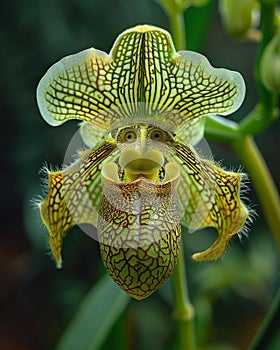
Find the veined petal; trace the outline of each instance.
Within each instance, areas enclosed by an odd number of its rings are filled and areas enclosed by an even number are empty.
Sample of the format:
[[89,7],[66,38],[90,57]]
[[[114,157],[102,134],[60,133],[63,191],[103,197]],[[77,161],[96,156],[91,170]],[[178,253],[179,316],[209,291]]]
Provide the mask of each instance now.
[[182,219],[182,224],[192,230],[194,230],[209,226],[216,228],[218,232],[218,238],[210,248],[203,252],[199,253],[193,255],[193,259],[197,261],[217,260],[224,252],[232,236],[241,231],[244,226],[249,214],[247,209],[240,199],[240,190],[242,174],[226,171],[216,166],[212,161],[200,159],[196,153],[190,148],[180,143],[176,143],[174,147],[177,156],[180,160],[182,165],[181,178],[178,188],[178,196],[184,209],[184,215]]
[[206,57],[198,53],[189,51],[180,51],[174,63],[176,68],[172,69],[176,77],[174,86],[177,91],[172,108],[181,114],[177,123],[182,128],[186,122],[192,119],[209,114],[214,114],[227,115],[237,110],[240,106],[244,99],[246,90],[244,81],[240,73],[226,69],[212,67]]
[[116,146],[114,143],[106,142],[94,151],[81,154],[81,160],[64,170],[56,172],[49,172],[48,181],[49,179],[49,191],[48,195],[44,201],[40,203],[40,211],[42,219],[49,232],[49,240],[51,249],[58,266],[61,266],[61,250],[63,239],[70,228],[76,224],[87,223],[97,226],[97,212],[102,196],[101,173],[100,167],[103,161],[115,150]]
[[[126,119],[128,124],[142,117],[157,120],[169,126],[176,132],[185,124],[192,119],[209,114],[219,114],[226,115],[236,110],[242,102],[245,94],[245,85],[243,79],[239,73],[223,69],[214,69],[203,55],[189,51],[176,52],[170,34],[162,29],[147,25],[142,25],[127,30],[118,37],[109,55],[101,51],[92,48],[64,58],[52,66],[41,80],[38,86],[37,93],[38,104],[42,115],[47,122],[52,125],[58,125],[70,119],[78,119],[92,123],[103,130],[109,130],[113,125]],[[143,102],[145,107],[143,111]]]

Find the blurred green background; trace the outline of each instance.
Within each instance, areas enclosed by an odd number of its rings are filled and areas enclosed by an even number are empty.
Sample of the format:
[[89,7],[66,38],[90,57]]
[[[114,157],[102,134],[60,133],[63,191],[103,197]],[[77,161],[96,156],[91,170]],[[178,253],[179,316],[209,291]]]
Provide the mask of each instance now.
[[[77,227],[70,231],[64,246],[64,268],[57,271],[49,253],[46,232],[42,226],[33,202],[42,191],[39,171],[45,163],[61,166],[68,143],[77,129],[77,121],[72,121],[56,128],[47,125],[41,117],[36,104],[35,92],[38,82],[50,65],[67,55],[92,46],[108,52],[118,34],[128,27],[144,23],[156,25],[169,30],[168,18],[158,4],[151,0],[48,0],[12,0],[1,4],[0,38],[1,48],[1,139],[3,152],[1,174],[0,285],[0,349],[18,350],[53,349],[69,321],[78,309],[81,301],[85,295],[104,273],[100,258],[97,242],[85,235]],[[197,321],[200,344],[206,348],[210,342],[222,344],[220,349],[246,349],[258,326],[267,311],[280,284],[279,275],[279,256],[253,189],[247,195],[258,215],[251,227],[249,239],[234,238],[229,250],[222,260],[216,263],[194,264],[190,258],[192,252],[208,247],[216,235],[210,230],[184,235],[188,274],[191,296],[198,313]],[[216,1],[211,1],[207,7],[188,9],[186,20],[188,48],[196,50],[206,55],[214,66],[238,70],[243,74],[247,87],[247,96],[242,108],[230,118],[239,120],[252,109],[257,100],[252,71],[256,57],[256,44],[232,41],[224,32],[218,12]],[[176,349],[176,334],[172,318],[172,300],[169,280],[161,289],[148,299],[140,302],[133,301],[129,304],[126,314],[119,319],[103,348],[120,349]],[[279,141],[280,121],[256,138],[276,182],[280,182]],[[224,145],[210,142],[215,159],[232,169],[238,169],[240,163],[233,152]]]

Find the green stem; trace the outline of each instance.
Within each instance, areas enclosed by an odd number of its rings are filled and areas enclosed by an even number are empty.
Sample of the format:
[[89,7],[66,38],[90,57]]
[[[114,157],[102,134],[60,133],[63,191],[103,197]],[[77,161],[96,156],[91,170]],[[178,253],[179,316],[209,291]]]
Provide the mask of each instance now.
[[261,102],[263,109],[263,118],[272,119],[274,106],[275,106],[275,95],[266,89],[262,82],[260,74],[260,65],[264,50],[271,39],[275,33],[276,28],[275,23],[275,4],[269,4],[265,2],[267,1],[262,0],[260,3],[261,6],[260,11],[261,15],[260,22],[260,29],[262,33],[262,39],[259,46],[259,50],[257,59],[256,70],[256,78],[258,86],[259,94],[259,98]]
[[256,134],[268,128],[268,127],[277,117],[277,112],[276,108],[277,104],[277,96],[266,89],[262,81],[260,71],[260,66],[263,53],[267,45],[275,33],[276,29],[275,22],[275,3],[270,2],[263,0],[260,1],[261,9],[260,29],[262,33],[262,39],[259,46],[255,72],[255,76],[257,85],[260,104],[246,117],[243,120],[240,124],[240,134],[244,135],[249,134]]
[[247,136],[241,138],[232,144],[235,151],[238,155],[248,172],[256,190],[269,226],[273,234],[279,249],[280,249],[280,202],[277,189],[267,166],[252,136]]
[[177,321],[180,341],[180,349],[196,350],[195,330],[194,325],[195,313],[194,308],[190,301],[187,284],[186,273],[185,268],[184,255],[183,244],[181,244],[181,247],[177,265],[172,275],[172,281],[174,300],[174,307],[173,318]]
[[272,110],[266,114],[264,105],[263,104],[259,104],[240,122],[239,127],[240,136],[241,135],[255,135],[268,128],[270,125],[277,117],[278,112],[276,108],[273,111],[272,104],[271,106]]
[[216,116],[207,116],[206,121],[205,130],[205,134],[204,134],[207,139],[211,139],[217,141],[225,142],[229,144],[233,143],[235,141],[239,138],[239,125],[235,122],[229,120],[219,116],[215,115]]
[[181,50],[185,49],[186,45],[185,25],[184,20],[184,15],[182,11],[176,11],[172,12],[168,14],[170,20],[171,30],[175,45],[176,49],[177,50]]

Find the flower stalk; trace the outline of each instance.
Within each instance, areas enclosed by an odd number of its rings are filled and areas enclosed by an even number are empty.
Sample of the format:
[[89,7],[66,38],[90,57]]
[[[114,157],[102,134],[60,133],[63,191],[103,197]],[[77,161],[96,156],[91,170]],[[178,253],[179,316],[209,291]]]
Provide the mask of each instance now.
[[175,46],[177,50],[182,50],[185,48],[186,38],[185,31],[184,14],[177,9],[175,13],[170,13],[170,19],[171,31],[173,35],[174,41]]
[[246,168],[250,176],[250,178],[255,188],[262,206],[267,222],[273,234],[279,250],[280,250],[280,202],[276,186],[267,165],[260,152],[252,136],[247,136],[241,138],[232,145],[236,153]]
[[175,46],[177,50],[184,50],[186,45],[186,36],[185,29],[184,14],[184,10],[189,6],[188,1],[164,0],[158,0],[163,7],[169,19],[170,23],[171,31]]
[[172,281],[174,301],[174,306],[173,317],[177,322],[178,330],[180,341],[180,348],[185,349],[196,350],[196,342],[194,324],[195,314],[195,310],[190,300],[186,275],[183,244],[181,244],[181,248],[179,256],[177,265],[173,273],[172,277]]

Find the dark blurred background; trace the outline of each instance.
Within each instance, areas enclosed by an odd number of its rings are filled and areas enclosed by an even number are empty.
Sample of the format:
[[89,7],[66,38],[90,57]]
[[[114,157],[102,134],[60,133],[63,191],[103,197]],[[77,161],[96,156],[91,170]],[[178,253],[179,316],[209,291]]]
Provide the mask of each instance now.
[[[77,309],[82,298],[104,272],[100,259],[97,243],[74,227],[66,239],[63,254],[65,263],[63,270],[57,270],[50,256],[46,233],[40,222],[38,213],[34,208],[34,201],[42,192],[39,171],[45,162],[55,165],[62,165],[66,148],[77,128],[77,121],[71,121],[60,127],[54,128],[45,123],[39,113],[36,102],[35,93],[38,82],[50,65],[65,56],[92,46],[108,52],[118,34],[128,27],[144,23],[156,25],[169,30],[168,19],[161,7],[152,0],[60,0],[11,0],[1,4],[0,36],[1,54],[0,103],[2,127],[1,147],[3,151],[1,174],[0,276],[0,349],[18,350],[53,349],[65,326]],[[200,323],[206,322],[201,335],[207,341],[231,342],[241,349],[245,349],[271,302],[279,283],[278,271],[279,261],[273,238],[267,226],[253,189],[247,196],[259,214],[252,226],[249,241],[245,237],[242,242],[235,238],[230,250],[221,264],[193,264],[190,259],[191,253],[207,246],[209,242],[205,231],[185,236],[187,258],[190,265],[189,277],[192,297],[199,311]],[[257,99],[252,70],[256,57],[256,44],[232,41],[223,31],[215,0],[206,8],[189,10],[187,16],[187,34],[188,48],[197,50],[206,55],[214,66],[225,67],[240,71],[246,80],[247,88],[246,100],[242,108],[230,118],[238,120],[252,109]],[[153,349],[168,349],[169,339],[174,331],[171,316],[171,306],[165,302],[164,292],[157,292],[154,296],[140,303],[132,302],[128,311],[129,319],[134,319],[138,347],[146,346],[145,339],[158,339]],[[272,127],[256,138],[275,180],[279,185],[280,175],[279,152],[279,136],[280,126],[278,121]],[[222,160],[225,165],[237,170],[239,162],[232,151],[224,145],[211,142],[211,147],[216,160]],[[157,325],[146,330],[141,320],[154,311]]]

